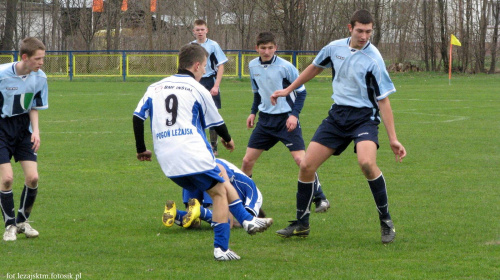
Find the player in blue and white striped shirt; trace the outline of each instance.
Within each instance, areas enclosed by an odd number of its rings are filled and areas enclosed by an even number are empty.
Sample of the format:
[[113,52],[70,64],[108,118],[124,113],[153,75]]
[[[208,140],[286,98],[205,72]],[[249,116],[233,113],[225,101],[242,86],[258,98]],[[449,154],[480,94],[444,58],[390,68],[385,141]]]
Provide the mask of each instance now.
[[[299,73],[297,69],[289,62],[275,55],[277,48],[275,37],[271,32],[263,32],[257,35],[256,44],[256,50],[260,56],[250,61],[249,66],[252,87],[254,95],[254,101],[252,105],[251,112],[246,122],[247,128],[254,128],[256,114],[260,111],[259,120],[250,137],[242,165],[242,169],[248,176],[252,176],[254,165],[262,153],[272,148],[276,143],[281,142],[288,148],[297,165],[299,165],[305,154],[305,148],[299,119],[299,115],[303,107],[306,96],[306,89],[304,85],[297,85],[292,94],[278,99],[275,105],[271,104],[270,96],[277,90],[285,88],[298,78]],[[330,205],[323,192],[319,180],[316,174],[314,198],[316,205],[316,212],[326,212]]]
[[[37,151],[40,145],[38,110],[48,109],[48,91],[47,78],[44,72],[40,69],[43,64],[45,55],[45,46],[41,41],[32,37],[22,40],[20,47],[21,61],[0,65],[0,174],[1,178],[0,193],[0,206],[4,219],[6,230],[3,236],[3,241],[16,241],[18,233],[23,233],[28,237],[36,237],[40,234],[34,229],[27,222],[37,195],[38,186]],[[12,157],[21,164],[25,177],[25,182],[16,219],[14,209],[14,202],[12,189],[13,173],[11,162]]]
[[333,90],[332,98],[334,102],[327,117],[318,128],[307,150],[306,155],[300,166],[298,185],[296,221],[286,228],[278,231],[277,234],[282,237],[289,237],[294,236],[307,237],[309,233],[309,209],[311,201],[309,198],[314,188],[314,172],[332,155],[340,155],[353,140],[355,144],[354,151],[357,155],[359,165],[369,184],[378,210],[381,228],[382,240],[383,244],[392,242],[395,237],[395,230],[389,211],[385,179],[376,162],[376,157],[378,146],[378,127],[381,116],[389,138],[390,146],[397,159],[400,163],[406,155],[405,147],[398,141],[395,130],[393,115],[388,96],[396,91],[392,82],[389,77],[383,60],[378,50],[369,40],[373,30],[373,18],[367,10],[359,10],[354,13],[348,26],[351,37],[331,42],[320,51],[313,62],[288,88],[276,92],[271,96],[271,100],[275,105],[277,98],[288,95],[296,87],[310,80],[327,68],[332,68],[333,76],[332,86]]

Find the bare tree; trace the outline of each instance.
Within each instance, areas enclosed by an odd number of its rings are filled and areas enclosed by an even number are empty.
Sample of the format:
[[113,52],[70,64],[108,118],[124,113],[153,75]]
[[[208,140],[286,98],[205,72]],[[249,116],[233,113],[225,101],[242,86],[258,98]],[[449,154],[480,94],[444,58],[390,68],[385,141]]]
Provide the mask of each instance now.
[[500,19],[500,2],[497,0],[492,0],[491,2],[491,6],[494,25],[494,29],[493,31],[491,47],[490,46],[491,52],[491,63],[490,68],[488,72],[490,74],[494,74],[495,72],[496,58],[498,43],[498,38]]
[[0,50],[13,50],[15,47],[14,38],[14,34],[16,30],[17,22],[17,6],[18,0],[7,0],[6,7],[6,15],[3,35],[1,39],[0,46]]

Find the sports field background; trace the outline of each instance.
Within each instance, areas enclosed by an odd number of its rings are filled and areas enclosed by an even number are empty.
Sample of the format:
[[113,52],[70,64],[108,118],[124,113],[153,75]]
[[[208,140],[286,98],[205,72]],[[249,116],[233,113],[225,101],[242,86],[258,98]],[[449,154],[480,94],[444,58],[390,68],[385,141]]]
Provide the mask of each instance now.
[[[387,181],[391,213],[397,230],[396,242],[385,246],[380,242],[378,217],[370,190],[359,168],[351,145],[340,157],[331,158],[318,170],[323,188],[333,206],[326,214],[311,214],[311,233],[308,239],[281,239],[273,233],[295,218],[295,197],[298,169],[284,145],[278,145],[261,156],[254,169],[254,178],[264,197],[264,210],[276,222],[267,232],[251,237],[239,228],[231,231],[230,247],[242,257],[241,261],[222,263],[213,261],[213,233],[207,223],[200,230],[187,230],[177,227],[167,228],[162,225],[161,218],[165,201],[172,198],[181,204],[181,189],[165,178],[157,162],[139,162],[135,157],[135,145],[132,127],[132,113],[147,87],[154,79],[131,80],[126,82],[104,78],[69,81],[49,79],[49,109],[40,112],[41,146],[39,153],[39,194],[31,216],[32,226],[40,232],[40,238],[31,240],[19,235],[17,242],[0,242],[0,279],[13,279],[21,275],[45,275],[51,279],[80,275],[83,279],[500,279],[500,191],[499,187],[500,145],[500,80],[498,75],[454,76],[450,86],[446,74],[392,74],[398,92],[390,96],[399,140],[405,145],[408,155],[402,163],[396,163],[389,146],[385,130],[381,125],[378,163]],[[221,112],[236,143],[233,154],[221,149],[220,156],[240,166],[251,131],[244,126],[253,100],[249,80],[224,79],[221,88],[223,104]],[[308,97],[300,118],[305,141],[309,141],[331,104],[331,85],[328,79],[307,82]],[[17,208],[23,179],[19,164],[15,164],[14,196]],[[152,149],[148,120],[146,130],[148,148]]]

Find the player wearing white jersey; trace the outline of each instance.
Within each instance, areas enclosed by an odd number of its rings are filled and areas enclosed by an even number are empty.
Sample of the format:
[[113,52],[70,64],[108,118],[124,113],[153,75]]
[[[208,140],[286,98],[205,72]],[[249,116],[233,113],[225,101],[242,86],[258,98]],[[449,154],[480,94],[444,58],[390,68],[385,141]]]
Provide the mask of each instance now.
[[[0,123],[0,175],[1,179],[0,190],[0,206],[4,219],[6,230],[3,236],[3,241],[16,241],[18,233],[23,233],[28,237],[36,237],[40,234],[27,223],[37,195],[38,187],[37,152],[40,146],[40,140],[38,116],[38,110],[48,109],[48,94],[47,77],[40,69],[44,62],[45,46],[39,39],[28,37],[21,41],[20,48],[21,61],[0,65],[0,108],[1,112]],[[13,169],[10,161],[12,157],[21,164],[25,177],[25,181],[17,216],[14,211],[14,203],[12,187],[13,181]]]
[[[299,74],[297,68],[287,61],[275,55],[277,46],[274,34],[270,32],[263,32],[258,34],[256,41],[256,50],[260,56],[250,61],[249,66],[252,89],[254,94],[254,101],[252,105],[251,112],[246,121],[247,128],[253,128],[257,112],[259,112],[259,120],[249,139],[246,152],[242,164],[242,171],[251,177],[254,165],[263,152],[272,148],[276,143],[281,142],[288,148],[295,162],[299,165],[305,154],[305,147],[299,120],[299,115],[302,109],[307,93],[304,85],[299,85],[290,95],[277,99],[276,105],[271,104],[270,96],[277,90],[285,88],[297,79]],[[316,174],[314,200],[316,207],[316,212],[325,212],[331,206],[323,192],[317,175]]]
[[[230,229],[228,221],[230,211],[250,235],[266,230],[272,223],[272,218],[262,219],[252,217],[245,209],[235,190],[231,185],[224,167],[217,165],[204,131],[207,127],[214,127],[222,139],[222,144],[229,150],[234,150],[234,143],[229,134],[226,126],[207,90],[198,83],[205,71],[207,53],[204,48],[197,44],[189,44],[182,47],[179,53],[179,69],[178,73],[150,86],[136,108],[133,119],[134,133],[136,142],[137,158],[142,161],[150,161],[152,156],[151,151],[147,150],[144,141],[144,120],[150,116],[154,150],[158,161],[165,175],[181,187],[190,190],[197,190],[205,191],[212,197],[214,206],[212,224],[214,231],[214,259],[219,260],[227,260],[240,259],[237,255],[229,249],[229,241]],[[191,214],[189,224],[200,215],[198,211],[198,216]]]
[[373,30],[373,18],[367,10],[359,10],[354,13],[348,26],[352,37],[332,42],[323,48],[318,54],[313,63],[304,70],[294,83],[285,89],[277,91],[270,97],[274,105],[278,97],[287,95],[298,86],[310,80],[327,68],[331,68],[334,76],[332,82],[334,102],[327,117],[318,128],[306,152],[305,157],[300,166],[298,185],[296,221],[292,222],[287,228],[277,231],[278,236],[289,237],[294,236],[307,237],[310,231],[309,220],[310,197],[314,187],[314,172],[332,155],[340,155],[353,140],[355,144],[354,150],[357,155],[359,165],[370,186],[379,214],[381,230],[381,239],[384,244],[392,242],[395,237],[395,230],[389,211],[385,179],[376,162],[376,157],[378,146],[378,124],[380,123],[379,112],[384,123],[389,139],[391,148],[397,160],[401,162],[406,155],[405,147],[398,141],[395,130],[393,115],[388,96],[395,91],[394,85],[390,79],[379,51],[370,43],[369,39]]

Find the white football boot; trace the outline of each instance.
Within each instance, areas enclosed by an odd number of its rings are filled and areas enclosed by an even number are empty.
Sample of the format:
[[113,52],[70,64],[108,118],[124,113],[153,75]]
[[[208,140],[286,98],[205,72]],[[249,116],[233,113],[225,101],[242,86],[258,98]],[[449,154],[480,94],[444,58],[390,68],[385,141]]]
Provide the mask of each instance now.
[[13,225],[8,225],[10,226],[7,226],[4,233],[3,238],[4,241],[13,241],[17,240],[17,227]]
[[259,218],[255,217],[250,221],[244,221],[243,223],[243,227],[250,235],[254,235],[258,232],[262,232],[269,228],[273,223],[273,219],[271,218]]
[[17,234],[24,233],[27,238],[35,238],[39,236],[39,232],[31,227],[31,226],[28,222],[25,222],[17,224]]
[[226,249],[228,250],[224,252],[221,248],[214,248],[214,259],[217,261],[223,261],[240,260],[241,258],[236,253],[229,249]]

